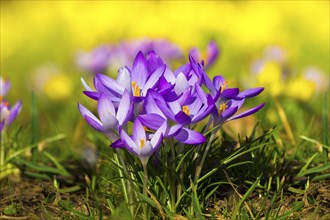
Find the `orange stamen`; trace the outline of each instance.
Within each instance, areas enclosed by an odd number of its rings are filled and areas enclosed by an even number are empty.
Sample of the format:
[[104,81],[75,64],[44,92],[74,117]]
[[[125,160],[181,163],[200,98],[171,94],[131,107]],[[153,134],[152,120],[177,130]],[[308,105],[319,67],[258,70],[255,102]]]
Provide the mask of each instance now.
[[144,139],[140,139],[140,141],[139,145],[141,149],[143,148],[145,144],[145,140]]
[[189,116],[190,115],[190,111],[188,106],[184,105],[186,106],[182,106],[182,110],[185,114]]
[[225,111],[228,107],[225,103],[224,103],[220,104],[220,106],[218,112],[219,115]]
[[140,88],[135,81],[132,81],[131,86],[132,84],[133,94],[135,96],[140,96]]

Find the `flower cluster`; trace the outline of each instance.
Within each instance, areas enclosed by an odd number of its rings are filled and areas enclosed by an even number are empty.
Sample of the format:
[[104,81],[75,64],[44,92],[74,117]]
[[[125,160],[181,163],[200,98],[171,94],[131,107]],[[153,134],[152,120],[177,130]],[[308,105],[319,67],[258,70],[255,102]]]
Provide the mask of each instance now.
[[143,161],[148,161],[149,157],[160,147],[163,139],[172,138],[179,142],[186,144],[203,144],[206,140],[203,134],[191,129],[194,125],[209,116],[209,124],[219,127],[225,122],[250,115],[262,108],[264,103],[236,115],[246,99],[257,95],[262,92],[264,88],[254,88],[240,92],[238,88],[228,88],[228,82],[221,76],[215,76],[212,81],[204,70],[203,62],[198,63],[190,53],[188,63],[172,71],[154,51],[150,51],[145,55],[140,51],[137,55],[131,68],[123,67],[118,70],[118,77],[114,79],[102,74],[95,74],[94,83],[95,90],[91,89],[82,78],[82,82],[85,88],[84,94],[97,101],[98,117],[78,102],[79,111],[90,126],[106,135],[112,142],[111,146],[115,148],[124,148],[137,155]]
[[[114,69],[116,70],[120,67],[132,62],[134,58],[139,51],[146,53],[149,51],[155,51],[166,63],[170,63],[175,60],[183,59],[183,52],[181,48],[177,45],[171,42],[164,39],[140,39],[136,40],[124,41],[118,44],[106,45],[102,45],[96,48],[89,52],[85,52],[81,51],[78,52],[76,58],[77,65],[82,69],[95,74],[96,73],[101,72],[107,69]],[[205,68],[210,67],[214,62],[217,58],[219,54],[219,50],[215,42],[211,41],[208,45],[205,57],[205,61],[206,63]],[[198,61],[202,60],[202,56],[200,51],[196,48],[191,48],[191,55]]]
[[6,80],[6,82],[1,76],[0,79],[0,133],[2,132],[12,123],[19,113],[21,109],[22,105],[21,101],[19,101],[12,107],[11,108],[8,101],[4,99],[4,97],[7,93],[10,87],[10,82]]

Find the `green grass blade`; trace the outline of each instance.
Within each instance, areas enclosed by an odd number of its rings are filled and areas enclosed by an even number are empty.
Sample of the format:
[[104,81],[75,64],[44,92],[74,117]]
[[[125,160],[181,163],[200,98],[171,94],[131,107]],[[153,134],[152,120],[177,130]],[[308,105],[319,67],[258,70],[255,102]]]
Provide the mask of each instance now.
[[260,175],[257,179],[244,195],[242,197],[236,206],[236,207],[233,213],[232,214],[232,218],[231,218],[232,220],[236,219],[239,213],[239,209],[240,210],[243,203],[247,198],[253,191],[258,185],[261,177],[263,175]]

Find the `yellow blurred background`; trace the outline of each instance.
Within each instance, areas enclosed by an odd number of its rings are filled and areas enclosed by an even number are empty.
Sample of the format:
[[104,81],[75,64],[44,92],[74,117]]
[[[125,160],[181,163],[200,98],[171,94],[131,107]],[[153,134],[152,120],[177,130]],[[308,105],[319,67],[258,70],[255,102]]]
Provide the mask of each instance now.
[[[79,78],[84,76],[76,66],[75,55],[79,49],[89,51],[102,44],[108,44],[117,43],[124,40],[147,38],[158,38],[167,39],[178,45],[186,52],[193,46],[204,50],[210,40],[215,40],[221,49],[221,58],[210,71],[211,75],[220,73],[230,80],[248,87],[254,86],[252,82],[266,86],[266,93],[274,91],[274,95],[283,91],[291,91],[306,100],[311,97],[309,89],[316,89],[301,80],[301,74],[306,67],[315,66],[322,72],[329,75],[329,1],[1,1],[1,75],[12,80],[12,87],[9,96],[29,103],[32,89],[39,95],[39,91],[43,91],[50,100],[62,100],[66,97],[71,97],[69,103],[71,110],[76,108],[76,103],[82,90]],[[293,88],[287,90],[285,85],[275,67],[266,68],[267,75],[261,75],[261,80],[252,79],[250,68],[251,62],[262,55],[265,47],[275,45],[287,51],[287,65],[294,67],[298,81],[292,82]],[[45,81],[46,76],[54,76],[51,82]],[[42,88],[38,90],[38,85],[43,83]],[[304,95],[299,91],[307,91]],[[49,111],[55,111],[53,107]]]
[[291,56],[319,65],[326,69],[325,62],[329,62],[329,1],[190,1],[96,1],[1,1],[1,73],[12,72],[13,67],[31,60],[35,64],[49,59],[61,60],[61,57],[67,57],[78,48],[90,49],[101,43],[114,42],[126,39],[149,37],[153,38],[158,37],[169,39],[185,48],[204,45],[210,39],[216,39],[224,50],[233,51],[228,53],[241,54],[237,50],[252,53],[264,46],[270,44],[276,44],[290,49]]

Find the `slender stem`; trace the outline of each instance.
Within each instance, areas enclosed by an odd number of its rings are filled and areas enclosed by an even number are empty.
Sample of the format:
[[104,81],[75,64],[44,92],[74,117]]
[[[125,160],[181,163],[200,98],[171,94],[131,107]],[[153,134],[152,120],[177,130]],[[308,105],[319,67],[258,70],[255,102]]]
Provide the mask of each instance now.
[[[322,110],[322,142],[326,145],[330,144],[328,142],[329,123],[329,94],[330,93],[326,92],[324,94]],[[329,150],[327,148],[323,147],[322,153],[324,162],[327,163],[328,159],[328,154]]]
[[5,151],[5,130],[2,130],[1,134],[0,132],[1,138],[1,144],[0,148],[1,146],[0,155],[1,153],[0,158],[0,170],[2,173],[1,169],[4,169]]
[[214,129],[212,132],[212,133],[208,142],[205,150],[203,154],[202,158],[200,162],[196,167],[195,176],[195,182],[197,188],[197,182],[200,176],[202,169],[203,165],[209,150],[212,142],[213,142],[213,140],[218,129]]
[[[121,178],[121,182],[123,186],[125,201],[128,203],[131,214],[132,217],[134,214],[133,199],[132,201],[133,196],[132,193],[132,189],[131,185],[130,180],[125,183],[125,182],[123,178],[123,174],[121,170],[119,168],[119,173]],[[120,162],[127,177],[129,177],[129,174],[121,151],[119,150],[121,149],[116,149],[117,153],[117,159],[116,157],[117,162],[119,157]]]
[[[31,142],[33,144],[38,142],[39,138],[39,134],[38,117],[38,113],[37,98],[34,92],[32,92],[31,97],[32,101],[31,99],[31,127],[32,131]],[[32,160],[35,161],[37,160],[38,152],[38,148],[33,148],[32,151]]]
[[[172,190],[170,191],[171,195],[171,203],[172,211],[176,212],[175,211],[176,207],[175,206],[175,200],[176,202],[175,195],[175,187],[173,186],[177,186],[176,181],[173,181],[171,178],[171,174],[166,178],[169,180],[169,184],[170,184]],[[176,156],[175,151],[173,144],[170,145],[171,156],[170,163],[172,167],[173,172],[174,171],[176,167],[176,164],[174,162]]]
[[[143,187],[143,192],[144,196],[148,197],[147,189],[148,185],[148,176],[147,165],[148,159],[146,160],[142,160],[141,158],[141,162],[143,167],[144,174]],[[149,219],[147,218],[148,214],[148,207],[146,202],[144,205],[143,203],[143,207],[144,215],[145,219]]]
[[[213,120],[212,121],[212,117],[209,117],[209,119],[206,126],[203,131],[202,133],[205,134],[205,132],[207,132]],[[197,157],[198,158],[201,146],[203,145],[201,144],[199,144],[196,148],[196,152],[194,156],[194,161]]]
[[[180,182],[177,185],[177,199],[181,197],[182,191],[182,185],[181,183],[183,180],[185,167],[180,167],[179,172],[180,172],[179,174],[179,178]],[[179,153],[182,153],[184,151],[185,145],[183,143],[179,143],[178,145],[178,149]],[[180,165],[183,166],[184,166],[184,164]]]

